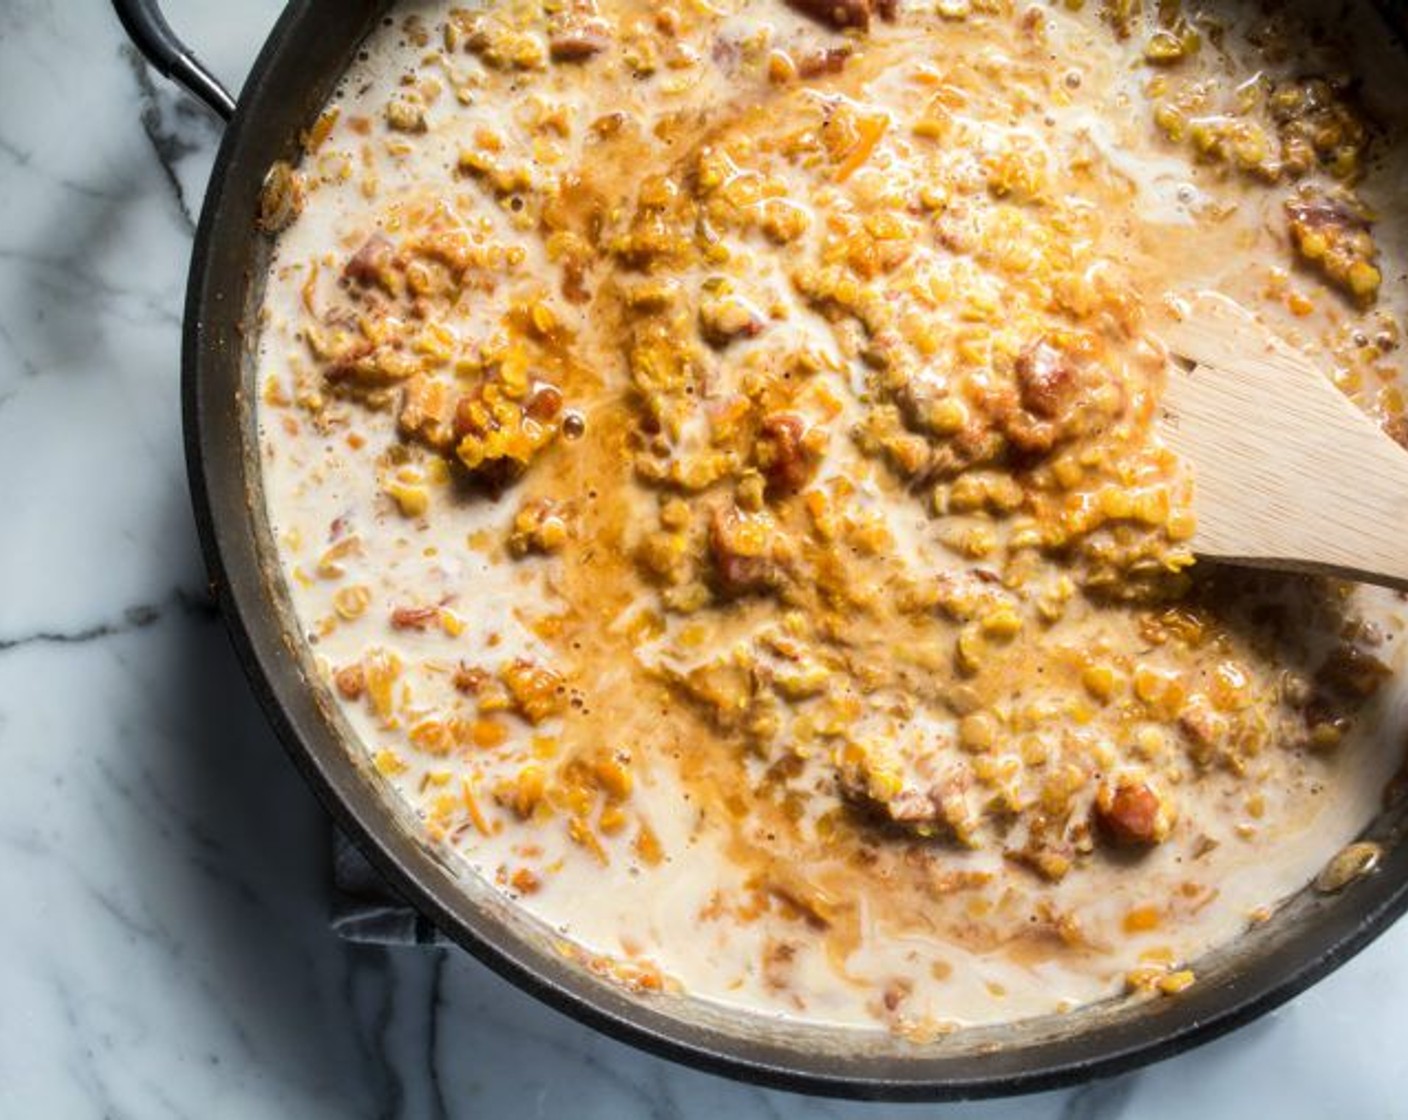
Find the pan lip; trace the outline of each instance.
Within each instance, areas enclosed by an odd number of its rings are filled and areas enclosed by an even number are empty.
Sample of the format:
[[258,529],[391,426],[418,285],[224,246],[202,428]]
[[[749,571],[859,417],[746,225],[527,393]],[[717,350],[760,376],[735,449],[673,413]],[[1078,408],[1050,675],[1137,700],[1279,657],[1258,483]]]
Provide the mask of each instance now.
[[[258,518],[248,492],[230,497],[221,486],[243,488],[245,419],[242,372],[236,370],[234,398],[215,391],[200,371],[220,358],[219,341],[203,315],[212,302],[225,299],[211,264],[216,233],[246,227],[253,242],[253,217],[230,211],[231,182],[267,77],[286,59],[287,44],[327,5],[321,0],[292,0],[271,32],[252,70],[216,157],[196,234],[187,285],[182,348],[183,441],[194,516],[212,592],[243,671],[285,750],[331,817],[387,881],[451,940],[506,980],[549,1006],[617,1040],[696,1069],[771,1088],[828,1097],[883,1101],[942,1102],[1014,1095],[1060,1088],[1123,1073],[1215,1039],[1280,1006],[1349,960],[1408,909],[1408,874],[1364,882],[1348,931],[1324,919],[1265,952],[1265,958],[1289,957],[1291,963],[1261,977],[1268,961],[1257,958],[1258,971],[1207,1014],[1178,1021],[1176,1011],[1018,1047],[1032,1058],[1028,1068],[987,1071],[984,1056],[970,1053],[886,1060],[838,1059],[835,1069],[789,1061],[781,1049],[711,1027],[696,1027],[660,1007],[630,999],[567,961],[553,958],[504,925],[463,895],[458,912],[436,881],[454,886],[447,870],[394,820],[389,805],[379,801],[330,727],[308,735],[284,694],[307,686],[290,652],[260,568],[257,539],[245,529]],[[232,408],[236,447],[218,441],[216,416]],[[263,594],[240,590],[252,580]],[[217,495],[228,498],[221,515]],[[382,12],[385,2],[366,6]],[[238,351],[224,358],[239,363]]]

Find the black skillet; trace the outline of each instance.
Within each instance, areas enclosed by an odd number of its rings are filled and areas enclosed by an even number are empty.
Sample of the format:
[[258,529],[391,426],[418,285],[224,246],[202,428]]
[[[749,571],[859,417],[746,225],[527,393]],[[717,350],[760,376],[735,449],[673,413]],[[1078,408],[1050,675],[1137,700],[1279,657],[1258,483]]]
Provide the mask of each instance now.
[[[1343,963],[1391,924],[1408,905],[1408,843],[1398,842],[1408,818],[1404,805],[1385,811],[1367,833],[1387,847],[1380,870],[1333,896],[1304,890],[1269,921],[1197,965],[1198,983],[1176,998],[1141,1003],[1119,1000],[1015,1026],[966,1030],[927,1046],[722,1012],[683,1000],[633,997],[562,959],[545,930],[486,888],[460,879],[414,838],[414,832],[344,745],[335,708],[318,685],[296,635],[263,518],[252,402],[253,322],[271,245],[253,225],[263,178],[275,159],[297,159],[299,133],[318,115],[364,38],[389,9],[385,0],[292,0],[266,42],[237,103],[179,42],[150,0],[113,0],[132,40],[159,71],[181,83],[228,122],[203,208],[190,269],[182,358],[185,446],[194,507],[212,587],[250,681],[289,752],[336,819],[391,884],[452,939],[520,987],[591,1026],[646,1049],[721,1074],[799,1091],[858,1098],[932,1100],[1001,1095],[1057,1087],[1124,1071],[1206,1042],[1280,1005]],[[1405,7],[1400,0],[1385,12],[1401,37]]]

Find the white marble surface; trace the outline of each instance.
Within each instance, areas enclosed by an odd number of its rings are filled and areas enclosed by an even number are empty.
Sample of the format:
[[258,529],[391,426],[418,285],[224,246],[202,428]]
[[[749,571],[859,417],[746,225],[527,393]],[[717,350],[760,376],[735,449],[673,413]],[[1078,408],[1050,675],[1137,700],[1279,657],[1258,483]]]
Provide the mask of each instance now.
[[[327,823],[261,718],[204,596],[180,453],[177,376],[182,289],[193,224],[219,130],[211,120],[134,60],[103,0],[0,0],[0,462],[6,525],[0,536],[0,1017],[0,1117],[572,1117],[911,1117],[1408,1116],[1400,1030],[1408,1028],[1408,922],[1279,1014],[1200,1051],[1131,1077],[1067,1093],[947,1108],[816,1103],[683,1070],[600,1037],[520,994],[459,952],[348,947],[327,932]],[[170,0],[169,18],[236,85],[279,8],[275,0]]]

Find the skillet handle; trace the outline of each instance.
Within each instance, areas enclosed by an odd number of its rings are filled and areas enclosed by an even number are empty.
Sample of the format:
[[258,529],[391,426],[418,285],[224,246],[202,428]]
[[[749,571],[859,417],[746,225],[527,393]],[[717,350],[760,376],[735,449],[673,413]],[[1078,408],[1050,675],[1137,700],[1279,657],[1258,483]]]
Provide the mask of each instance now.
[[127,35],[150,64],[162,75],[176,82],[206,105],[227,123],[235,113],[236,101],[219,81],[180,40],[164,19],[156,0],[113,0],[113,7]]

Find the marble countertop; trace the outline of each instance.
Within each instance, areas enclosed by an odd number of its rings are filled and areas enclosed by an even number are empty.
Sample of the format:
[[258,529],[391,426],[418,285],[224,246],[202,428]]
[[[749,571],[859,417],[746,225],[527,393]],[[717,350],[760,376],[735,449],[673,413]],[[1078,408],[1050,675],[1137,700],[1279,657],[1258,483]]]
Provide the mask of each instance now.
[[[1408,1116],[1399,1030],[1408,1028],[1408,921],[1286,1009],[1202,1050],[1131,1076],[1063,1093],[943,1108],[819,1102],[740,1085],[672,1065],[604,1038],[518,992],[459,951],[349,946],[328,932],[328,824],[259,713],[204,592],[181,455],[177,383],[183,283],[196,215],[220,131],[214,121],[136,59],[103,0],[4,0],[0,22],[0,465],[7,518],[0,563],[0,951],[0,1117],[300,1117],[474,1117],[671,1118],[1232,1116]],[[169,0],[168,18],[235,87],[280,7],[275,0]]]

